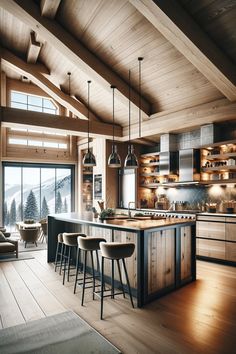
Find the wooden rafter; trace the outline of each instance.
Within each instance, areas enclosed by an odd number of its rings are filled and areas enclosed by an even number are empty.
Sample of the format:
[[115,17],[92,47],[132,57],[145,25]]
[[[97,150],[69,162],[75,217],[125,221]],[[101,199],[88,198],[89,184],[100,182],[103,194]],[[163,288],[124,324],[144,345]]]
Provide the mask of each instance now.
[[[165,114],[161,113],[157,113],[152,115],[150,120],[142,123],[142,138],[149,137],[155,134],[155,135],[181,131],[186,131],[186,129],[190,130],[205,124],[210,123],[215,123],[230,120],[236,120],[236,103],[231,103],[225,98],[209,103],[178,111],[178,112],[169,113]],[[139,138],[139,128],[138,124],[131,125],[131,140]],[[123,129],[123,136],[122,140],[125,141],[128,139],[128,126]]]
[[[9,51],[1,47],[1,54],[3,63],[22,75],[26,76],[34,83],[50,96],[58,102],[63,106],[67,108],[76,115],[80,118],[87,119],[88,111],[87,107],[83,104],[77,100],[64,93],[49,80],[40,73],[35,69],[33,64],[28,64],[18,57]],[[97,120],[97,117],[90,111],[90,120]]]
[[186,57],[211,83],[215,86],[231,101],[236,101],[236,69],[234,65],[202,30],[187,13],[176,0],[129,0],[132,5],[144,16],[152,23],[154,27]]
[[[87,121],[80,119],[76,119],[68,117],[44,113],[24,110],[7,107],[1,107],[0,120],[3,126],[11,127],[20,125],[21,126],[33,126],[41,128],[49,128],[55,130],[59,129],[69,134],[80,136],[87,136]],[[91,122],[90,127],[90,133],[91,137],[96,137],[101,136],[110,139],[112,136],[113,128],[111,124],[98,122]],[[115,135],[117,138],[122,136],[122,127],[115,125]]]
[[[41,16],[39,7],[32,1],[24,0],[1,0],[0,6],[22,21],[41,36],[47,42],[58,50],[64,56],[88,75],[91,79],[96,81],[110,93],[110,85],[113,84],[122,95],[117,95],[117,99],[121,101],[123,104],[127,105],[127,100],[129,96],[129,86],[122,78],[90,51],[85,47],[83,43],[76,39],[71,35],[58,23]],[[141,106],[143,113],[146,117],[150,115],[151,111],[151,105],[147,100],[142,97],[141,102]],[[139,104],[139,94],[133,89],[131,89],[131,100],[138,108]]]
[[35,64],[37,61],[41,48],[41,43],[36,41],[35,31],[34,33],[33,30],[30,34],[29,45],[28,44],[27,57],[27,62],[30,63]]
[[54,19],[56,15],[58,8],[60,4],[61,0],[42,0],[40,1],[41,15],[51,19]]

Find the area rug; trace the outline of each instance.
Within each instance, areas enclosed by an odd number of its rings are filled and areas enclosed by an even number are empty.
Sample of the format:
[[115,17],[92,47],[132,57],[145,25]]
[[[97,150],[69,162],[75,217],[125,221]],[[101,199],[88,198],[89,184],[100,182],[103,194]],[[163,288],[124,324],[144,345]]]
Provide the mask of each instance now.
[[7,354],[30,353],[33,354],[117,354],[121,352],[88,324],[72,311],[67,311],[62,313],[34,321],[0,330],[0,354]]
[[19,253],[17,259],[15,256],[7,255],[1,255],[0,258],[0,262],[9,262],[23,260],[33,259],[35,258],[31,255],[33,254]]

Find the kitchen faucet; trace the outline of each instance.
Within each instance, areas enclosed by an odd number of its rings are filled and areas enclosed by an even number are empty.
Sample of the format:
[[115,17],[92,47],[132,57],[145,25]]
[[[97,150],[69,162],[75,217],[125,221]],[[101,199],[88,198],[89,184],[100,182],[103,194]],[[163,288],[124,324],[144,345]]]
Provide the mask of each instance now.
[[134,201],[130,201],[129,203],[128,201],[128,217],[131,218],[130,204],[134,204],[134,207],[136,203]]

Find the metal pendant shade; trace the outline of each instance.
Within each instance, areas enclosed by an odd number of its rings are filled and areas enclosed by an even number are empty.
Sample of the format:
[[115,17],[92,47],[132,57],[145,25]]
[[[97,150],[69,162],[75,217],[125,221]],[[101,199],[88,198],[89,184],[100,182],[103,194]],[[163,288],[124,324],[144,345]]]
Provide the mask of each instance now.
[[96,166],[96,161],[95,157],[91,151],[90,152],[89,141],[89,124],[90,106],[90,100],[89,102],[90,96],[90,87],[91,81],[86,82],[88,83],[88,146],[87,153],[84,155],[83,162],[82,162],[85,167],[92,167]]
[[86,167],[92,167],[96,166],[96,161],[95,157],[92,152],[88,149],[87,153],[84,156],[83,161],[83,165]]
[[112,151],[108,159],[108,167],[113,168],[117,168],[121,167],[121,160],[119,155],[117,151],[117,146],[115,145],[114,138],[114,94],[115,86],[111,86],[112,91],[113,112],[113,136],[112,147]]
[[125,159],[124,166],[127,169],[134,169],[138,168],[138,160],[134,152],[134,148],[133,145],[130,144],[130,134],[131,116],[131,102],[130,97],[131,99],[131,92],[130,81],[131,73],[129,69],[129,138],[128,153]]
[[133,169],[138,168],[138,160],[134,152],[134,148],[133,145],[129,145],[128,148],[128,153],[125,159],[125,161],[124,165],[126,169]]

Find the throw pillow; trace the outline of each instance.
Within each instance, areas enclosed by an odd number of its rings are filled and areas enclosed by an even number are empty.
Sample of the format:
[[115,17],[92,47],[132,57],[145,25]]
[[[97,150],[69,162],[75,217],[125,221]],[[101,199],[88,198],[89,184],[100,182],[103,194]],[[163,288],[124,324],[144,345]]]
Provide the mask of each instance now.
[[3,233],[0,231],[0,242],[4,242],[7,241]]

